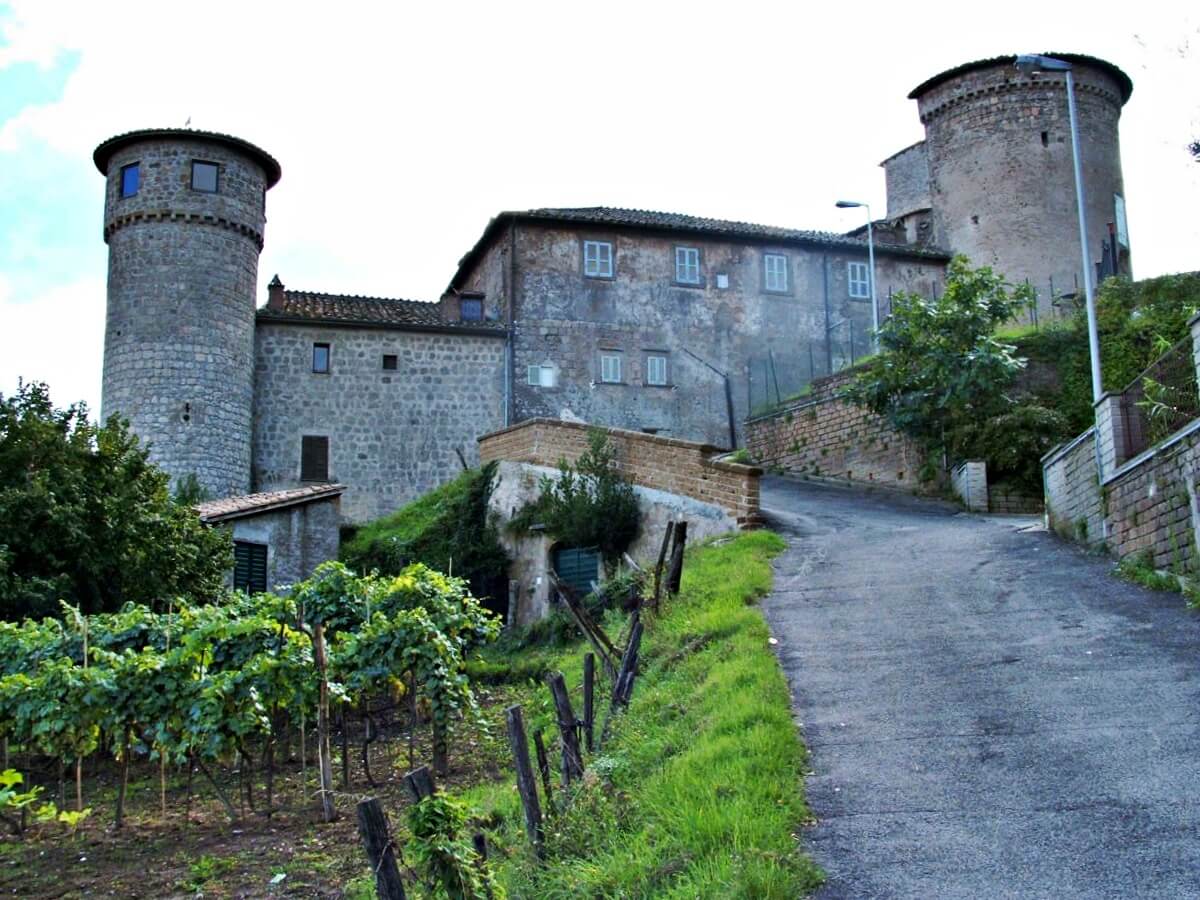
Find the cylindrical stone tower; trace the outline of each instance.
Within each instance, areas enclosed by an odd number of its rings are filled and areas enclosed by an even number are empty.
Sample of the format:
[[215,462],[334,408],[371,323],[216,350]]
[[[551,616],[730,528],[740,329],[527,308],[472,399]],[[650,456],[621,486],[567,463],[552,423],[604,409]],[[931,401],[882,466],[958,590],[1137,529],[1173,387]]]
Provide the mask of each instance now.
[[[971,258],[973,265],[991,265],[1015,283],[1027,279],[1038,291],[1041,310],[1048,311],[1051,298],[1081,290],[1081,259],[1065,72],[1022,73],[1016,69],[1014,55],[965,64],[930,78],[912,91],[925,130],[934,243]],[[1116,255],[1121,273],[1130,273],[1128,237],[1124,230],[1123,188],[1118,133],[1120,111],[1132,92],[1132,81],[1119,68],[1100,59],[1074,54],[1046,54],[1072,63],[1077,103],[1090,260],[1098,264],[1113,256],[1110,224],[1123,230]]]
[[192,474],[216,496],[246,493],[250,484],[257,260],[263,245],[266,191],[280,179],[281,167],[268,153],[236,137],[185,129],[150,129],[115,136],[95,149],[94,162],[106,179],[104,238],[109,247],[107,306],[101,415],[121,414],[151,450],[151,459],[177,480]]

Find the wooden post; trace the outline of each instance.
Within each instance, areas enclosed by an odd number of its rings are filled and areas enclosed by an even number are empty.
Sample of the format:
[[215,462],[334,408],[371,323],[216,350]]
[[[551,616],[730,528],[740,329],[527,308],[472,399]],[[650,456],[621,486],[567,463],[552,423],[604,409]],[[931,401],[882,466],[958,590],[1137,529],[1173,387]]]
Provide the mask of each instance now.
[[357,806],[358,830],[366,851],[371,868],[374,873],[377,896],[383,900],[405,900],[406,896],[396,859],[387,818],[377,798],[369,798],[360,802]]
[[541,777],[547,810],[547,814],[553,814],[554,809],[552,785],[548,757],[543,738],[543,733],[540,728],[534,731],[534,742],[538,769]]
[[636,675],[636,669],[641,640],[644,628],[640,621],[635,624],[614,688],[609,708],[606,714],[598,746],[602,746],[607,739],[610,726],[619,706],[627,705],[632,692],[633,681]]
[[584,770],[578,739],[577,722],[570,701],[564,677],[560,672],[550,673],[547,679],[553,698],[557,715],[557,721],[561,736],[562,750],[562,773],[564,786],[569,786],[572,782],[581,778]]
[[404,782],[414,802],[418,802],[423,799],[433,795],[436,789],[436,785],[428,767],[422,766],[404,775]]
[[669,545],[677,524],[672,520],[668,522],[661,546],[660,551],[654,571],[654,582],[653,605],[656,612],[659,608],[662,584],[663,569]]
[[544,835],[542,825],[542,817],[537,795],[536,785],[529,757],[527,741],[521,706],[516,705],[506,708],[507,729],[516,767],[517,785],[523,806],[527,834],[534,848],[536,856],[540,859],[544,853]]
[[329,698],[323,624],[318,624],[313,627],[312,638],[314,653],[314,661],[318,671],[318,756],[321,800],[324,820],[327,824],[337,818],[333,798],[333,780],[330,741]]
[[595,676],[595,658],[593,653],[587,653],[584,657],[583,671],[584,713],[584,730],[587,750],[590,754],[594,749],[594,698]]
[[688,522],[682,521],[676,524],[674,535],[674,544],[671,556],[671,562],[667,584],[668,592],[675,595],[680,591],[684,552],[687,539]]

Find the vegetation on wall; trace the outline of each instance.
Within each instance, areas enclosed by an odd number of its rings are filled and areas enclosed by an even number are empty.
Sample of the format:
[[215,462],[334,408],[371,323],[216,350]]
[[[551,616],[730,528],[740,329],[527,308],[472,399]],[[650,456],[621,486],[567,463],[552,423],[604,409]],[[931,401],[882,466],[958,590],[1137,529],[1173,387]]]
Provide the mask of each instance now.
[[559,463],[559,478],[542,477],[539,498],[518,512],[509,525],[518,534],[537,526],[570,547],[596,547],[607,562],[614,563],[635,539],[639,528],[640,516],[632,483],[622,475],[617,465],[616,450],[602,429],[594,428],[588,432],[588,447],[573,466],[564,460]]
[[494,485],[496,464],[491,462],[481,468],[464,471],[454,480],[426,494],[391,514],[361,527],[341,545],[340,558],[345,564],[362,573],[376,570],[385,574],[397,574],[410,563],[419,562],[437,570],[450,572],[469,581],[477,590],[504,574],[509,564],[495,525],[488,517],[488,502]]
[[67,599],[87,613],[111,612],[130,601],[162,610],[177,595],[201,602],[223,592],[225,572],[233,565],[230,535],[202,525],[192,509],[172,502],[168,476],[148,461],[148,453],[124,421],[112,416],[103,426],[90,421],[84,403],[56,410],[45,384],[24,382],[12,396],[0,396],[0,619],[59,615],[59,598]]

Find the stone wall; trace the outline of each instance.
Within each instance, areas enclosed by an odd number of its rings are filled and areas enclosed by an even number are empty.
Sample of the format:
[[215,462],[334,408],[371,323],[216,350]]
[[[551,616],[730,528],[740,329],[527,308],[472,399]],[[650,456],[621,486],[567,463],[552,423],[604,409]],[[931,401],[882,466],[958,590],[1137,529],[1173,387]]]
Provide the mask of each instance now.
[[341,516],[337,497],[244,517],[214,526],[231,533],[233,540],[267,545],[267,590],[272,591],[305,579],[323,562],[337,559],[339,547],[339,529]]
[[1096,449],[1094,429],[1089,429],[1072,441],[1052,451],[1042,461],[1048,526],[1061,536],[1087,544],[1101,544],[1105,538],[1105,525],[1099,480],[1096,465]]
[[[249,486],[255,289],[265,218],[266,172],[251,158],[219,142],[176,138],[142,140],[113,153],[107,171],[104,233],[109,253],[102,402],[102,416],[119,413],[130,420],[133,432],[150,444],[150,458],[176,479],[193,474],[216,496],[246,492]],[[190,190],[192,159],[219,163],[218,193]],[[137,162],[141,176],[136,194],[121,198],[121,168]]]
[[912,145],[896,153],[881,164],[885,171],[887,210],[887,219],[896,219],[922,209],[927,209],[931,206],[928,160],[924,141]]
[[841,374],[814,382],[811,394],[764,416],[746,422],[747,448],[753,458],[764,467],[780,467],[791,474],[837,478],[853,481],[890,485],[914,491],[921,489],[918,472],[923,462],[922,454],[912,441],[892,429],[881,419],[862,408],[838,399],[838,395],[854,373]]
[[[461,469],[455,450],[460,448],[469,464],[477,460],[476,437],[503,423],[504,334],[497,337],[290,323],[259,320],[256,336],[256,370],[254,432],[254,489],[271,490],[299,485],[301,440],[304,434],[329,437],[329,479],[348,484],[341,511],[347,521],[363,522],[388,513],[451,478]],[[330,373],[312,372],[312,345],[317,342],[330,343]],[[396,371],[381,368],[384,354],[398,356]]]
[[[865,249],[743,242],[644,230],[543,224],[521,221],[512,235],[502,234],[461,282],[464,288],[487,291],[487,307],[502,311],[509,300],[497,290],[513,294],[513,422],[538,417],[572,419],[729,447],[730,422],[724,379],[707,366],[730,375],[735,428],[738,432],[751,407],[751,377],[760,393],[767,358],[796,381],[826,374],[869,350],[870,303],[849,297],[848,262],[866,262]],[[893,248],[876,254],[878,291],[884,314],[889,290],[913,290],[928,294],[943,283],[944,260]],[[582,241],[609,241],[614,247],[614,278],[604,279],[583,276]],[[781,253],[788,258],[789,290],[781,295],[763,290],[763,253]],[[692,287],[674,282],[674,252],[677,245],[699,249],[701,284]],[[602,350],[622,357],[621,383],[602,383],[599,362]],[[667,357],[667,385],[647,385],[646,360],[650,354]],[[529,385],[529,366],[545,367],[553,373],[553,386]],[[826,342],[826,323],[840,323]],[[516,250],[509,259],[510,239]]]
[[951,487],[967,509],[974,512],[989,512],[989,498],[986,462],[973,460],[963,462],[952,468],[950,475]]
[[[1053,278],[1056,293],[1074,292],[1081,274],[1077,214],[1065,78],[1059,73],[1041,73],[1034,78],[1017,72],[1009,58],[966,70],[928,88],[917,97],[920,118],[925,127],[935,243],[968,256],[974,266],[991,265],[1015,283],[1027,279],[1039,291],[1039,311],[1044,316],[1051,314],[1049,284]],[[1120,85],[1105,69],[1077,62],[1075,70],[1090,256],[1099,261],[1109,222],[1115,221],[1114,194],[1124,194],[1117,127],[1123,102]]]
[[[611,428],[604,430],[616,450],[618,464],[623,474],[636,485],[691,498],[724,509],[739,527],[752,527],[761,523],[759,480],[762,472],[759,468],[713,459],[720,449],[697,443]],[[573,463],[588,447],[589,426],[579,423],[539,418],[479,437],[479,461],[503,460],[553,467],[563,460]]]

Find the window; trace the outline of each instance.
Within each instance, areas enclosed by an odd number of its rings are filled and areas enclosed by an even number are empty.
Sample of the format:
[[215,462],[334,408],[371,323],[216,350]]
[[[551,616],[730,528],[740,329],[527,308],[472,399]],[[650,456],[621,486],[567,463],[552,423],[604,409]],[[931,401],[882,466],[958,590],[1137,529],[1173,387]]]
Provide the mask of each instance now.
[[474,297],[464,297],[460,299],[460,320],[464,322],[478,322],[483,320],[483,302],[482,298]]
[[306,435],[302,437],[301,458],[301,481],[310,482],[325,482],[329,480],[328,474],[329,438],[325,436],[314,436]]
[[617,352],[609,352],[601,354],[600,360],[601,364],[601,381],[604,383],[620,383],[622,380],[622,366],[621,355]]
[[547,387],[555,387],[555,378],[554,367],[549,364],[542,364],[540,365],[529,365],[527,368],[527,383],[532,386]]
[[382,358],[382,370],[393,371],[398,370],[398,356],[394,354],[384,354]]
[[870,299],[870,285],[868,264],[861,262],[848,262],[849,297],[863,299]]
[[613,245],[608,242],[584,241],[584,275],[588,277],[601,278],[613,278]]
[[193,190],[216,193],[218,189],[218,177],[219,167],[216,163],[192,160],[191,186]]
[[267,569],[268,549],[267,545],[242,541],[234,541],[234,554],[235,560],[233,584],[235,590],[242,590],[249,594],[262,593],[267,591]]
[[667,357],[664,355],[648,355],[646,361],[646,384],[652,386],[665,386],[668,384],[667,373]]
[[675,282],[683,284],[701,284],[700,269],[700,253],[697,248],[675,247]]
[[328,374],[330,371],[330,343],[313,343],[312,372],[320,374]]
[[133,196],[137,193],[140,185],[140,171],[138,162],[121,167],[121,197],[124,198]]
[[764,287],[766,291],[777,292],[789,292],[788,265],[788,260],[786,256],[781,254],[764,254]]

